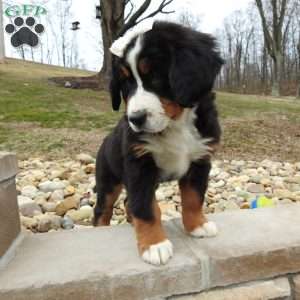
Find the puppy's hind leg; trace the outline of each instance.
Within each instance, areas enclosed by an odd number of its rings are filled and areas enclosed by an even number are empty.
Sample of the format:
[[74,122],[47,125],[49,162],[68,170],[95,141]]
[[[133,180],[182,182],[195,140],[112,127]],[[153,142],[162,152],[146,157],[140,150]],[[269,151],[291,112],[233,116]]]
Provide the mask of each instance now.
[[110,221],[113,213],[113,207],[116,200],[117,200],[122,188],[121,180],[116,177],[111,170],[110,166],[107,160],[106,154],[107,140],[105,140],[99,150],[96,161],[96,182],[95,191],[97,194],[97,200],[96,204],[94,208],[93,226],[106,226],[110,225]]
[[113,207],[120,194],[122,189],[122,185],[120,184],[116,184],[118,185],[115,185],[109,189],[105,188],[99,188],[97,191],[97,200],[96,204],[94,208],[94,212],[93,225],[96,226],[108,226],[110,225],[110,221],[113,213]]
[[129,207],[129,201],[127,196],[124,201],[125,208],[126,214],[126,216],[127,222],[132,224],[132,214]]
[[182,218],[185,229],[188,233],[194,237],[212,237],[216,235],[218,231],[215,223],[208,221],[203,213],[202,207],[206,190],[207,189],[209,173],[211,166],[209,161],[201,161],[203,162],[193,163],[185,177],[180,180],[179,184],[182,201]]

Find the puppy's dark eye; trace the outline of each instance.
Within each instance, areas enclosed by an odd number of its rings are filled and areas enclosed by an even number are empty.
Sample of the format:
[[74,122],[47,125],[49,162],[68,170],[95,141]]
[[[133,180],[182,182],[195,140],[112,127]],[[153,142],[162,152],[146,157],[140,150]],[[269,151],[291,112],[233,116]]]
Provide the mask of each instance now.
[[140,60],[138,64],[138,68],[141,74],[146,75],[150,72],[151,68],[151,66],[150,61],[146,58],[144,58]]

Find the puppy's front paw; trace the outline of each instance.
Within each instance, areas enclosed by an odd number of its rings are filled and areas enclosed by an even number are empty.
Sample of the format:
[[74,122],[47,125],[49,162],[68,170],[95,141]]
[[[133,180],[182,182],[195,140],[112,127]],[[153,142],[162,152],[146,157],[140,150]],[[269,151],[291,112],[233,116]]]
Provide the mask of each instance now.
[[173,255],[173,247],[172,243],[168,240],[165,240],[165,241],[155,244],[152,245],[146,250],[142,253],[142,259],[146,262],[153,265],[161,265],[166,264]]
[[218,232],[218,229],[215,223],[210,221],[205,223],[201,226],[197,227],[197,228],[190,232],[190,235],[197,238],[212,237],[216,236]]

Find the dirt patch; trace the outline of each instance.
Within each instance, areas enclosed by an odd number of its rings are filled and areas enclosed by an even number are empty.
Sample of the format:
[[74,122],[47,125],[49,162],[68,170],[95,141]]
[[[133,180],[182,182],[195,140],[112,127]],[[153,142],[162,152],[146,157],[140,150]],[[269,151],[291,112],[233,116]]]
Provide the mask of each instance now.
[[300,124],[291,122],[282,118],[274,118],[248,120],[240,119],[228,120],[230,119],[223,120],[223,135],[222,146],[217,155],[218,158],[227,159],[236,159],[259,160],[268,159],[276,161],[300,161]]
[[97,74],[98,75],[86,76],[78,77],[74,76],[54,77],[50,77],[48,81],[53,82],[59,86],[66,87],[66,83],[68,88],[81,89],[103,90],[107,89],[107,85],[104,79]]
[[[268,118],[262,119],[226,119],[222,121],[223,133],[222,140],[222,144],[216,155],[217,159],[240,160],[259,160],[268,159],[276,161],[289,161],[293,162],[300,161],[300,124],[291,122],[281,117]],[[101,129],[95,129],[86,131],[78,129],[58,128],[54,129],[41,127],[34,123],[23,122],[19,123],[0,124],[10,130],[11,134],[4,148],[17,152],[22,159],[34,156],[39,156],[51,159],[56,159],[67,156],[72,158],[81,152],[86,152],[92,155],[96,155],[98,148],[109,131]]]
[[107,133],[108,132],[101,129],[95,129],[87,131],[77,129],[59,128],[53,129],[40,127],[35,124],[29,123],[19,124],[15,123],[11,123],[6,127],[10,134],[7,141],[0,146],[0,151],[1,148],[19,153],[18,154],[19,159],[27,159],[31,157],[42,157],[46,159],[59,159],[63,157],[75,157],[77,154],[82,152],[89,153],[95,156],[99,147]]

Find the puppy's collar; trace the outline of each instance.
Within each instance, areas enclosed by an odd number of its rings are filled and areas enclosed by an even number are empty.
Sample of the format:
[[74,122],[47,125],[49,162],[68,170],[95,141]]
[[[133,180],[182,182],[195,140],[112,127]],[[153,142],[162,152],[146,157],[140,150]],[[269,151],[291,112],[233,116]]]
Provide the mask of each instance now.
[[146,20],[130,29],[121,37],[114,41],[110,48],[111,53],[121,58],[123,57],[125,49],[131,41],[133,39],[139,35],[143,34],[148,31],[152,30],[154,21],[152,20]]

